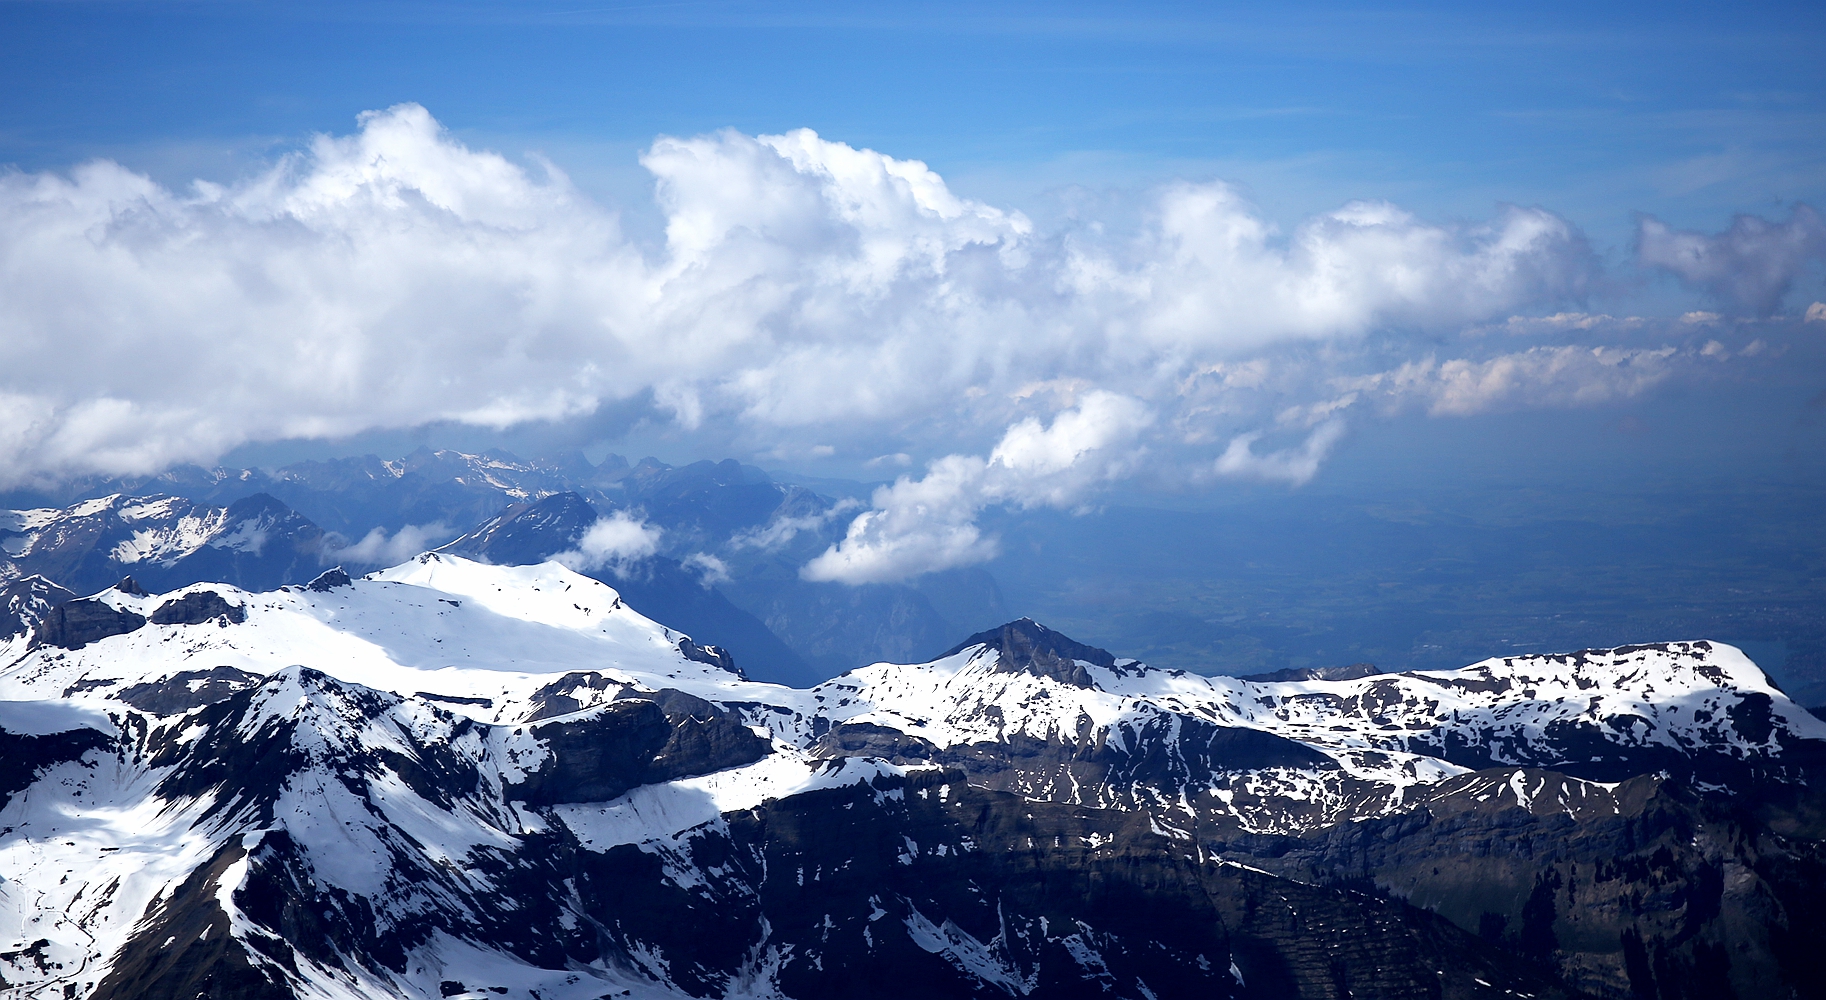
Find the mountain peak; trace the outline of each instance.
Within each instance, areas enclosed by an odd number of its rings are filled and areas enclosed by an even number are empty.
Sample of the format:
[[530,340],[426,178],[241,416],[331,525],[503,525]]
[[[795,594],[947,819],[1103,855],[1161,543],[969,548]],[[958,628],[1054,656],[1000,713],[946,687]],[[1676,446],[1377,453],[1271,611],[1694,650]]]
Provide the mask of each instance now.
[[944,654],[950,656],[974,646],[983,645],[997,650],[999,654],[996,670],[1000,672],[1023,672],[1056,680],[1079,688],[1090,688],[1094,685],[1082,663],[1112,668],[1116,665],[1115,657],[1106,650],[1077,642],[1028,618],[1024,617],[996,628],[975,634]]

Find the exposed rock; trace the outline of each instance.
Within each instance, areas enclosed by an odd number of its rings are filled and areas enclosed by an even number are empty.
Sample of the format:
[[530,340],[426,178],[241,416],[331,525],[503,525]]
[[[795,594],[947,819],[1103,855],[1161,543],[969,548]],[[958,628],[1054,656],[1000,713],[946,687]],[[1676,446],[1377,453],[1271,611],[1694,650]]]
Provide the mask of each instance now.
[[347,572],[342,567],[338,566],[322,572],[305,585],[307,589],[313,592],[328,592],[339,587],[349,586],[353,583]]
[[215,591],[202,590],[193,592],[166,602],[156,609],[150,617],[152,623],[160,625],[188,624],[193,625],[217,620],[238,625],[246,620],[246,608],[240,605],[231,605]]
[[690,636],[682,636],[679,641],[678,646],[679,652],[688,659],[716,666],[739,676],[744,676],[736,666],[733,656],[724,648],[713,645],[700,645],[691,640]]
[[258,684],[261,679],[260,675],[226,666],[218,666],[205,670],[180,671],[160,681],[140,683],[123,688],[116,696],[134,707],[158,716],[178,715],[206,705],[213,704]]
[[1371,663],[1356,663],[1343,666],[1308,668],[1289,668],[1266,673],[1242,676],[1238,679],[1254,682],[1292,682],[1312,680],[1353,680],[1381,673],[1380,669]]
[[74,598],[74,593],[41,576],[31,575],[0,584],[0,640],[27,633],[53,608]]
[[133,632],[146,624],[145,618],[131,611],[119,609],[93,599],[79,599],[66,602],[50,610],[34,628],[31,647],[48,645],[73,650],[103,638]]
[[768,753],[768,744],[733,719],[720,717],[705,720],[687,719],[675,725],[657,702],[640,698],[610,702],[582,718],[548,720],[531,727],[540,742],[551,750],[551,760],[510,788],[508,795],[534,806],[608,801],[644,783],[704,773],[751,762]]
[[948,657],[976,645],[986,645],[999,652],[998,669],[1007,672],[1025,672],[1082,688],[1095,687],[1089,676],[1077,660],[1104,667],[1116,667],[1115,657],[1108,651],[1076,642],[1026,617],[999,627],[972,636],[943,654]]
[[0,809],[4,808],[12,795],[29,787],[45,769],[60,763],[81,760],[85,753],[107,747],[111,741],[108,735],[94,729],[80,728],[60,733],[46,734],[20,734],[0,729],[0,777]]

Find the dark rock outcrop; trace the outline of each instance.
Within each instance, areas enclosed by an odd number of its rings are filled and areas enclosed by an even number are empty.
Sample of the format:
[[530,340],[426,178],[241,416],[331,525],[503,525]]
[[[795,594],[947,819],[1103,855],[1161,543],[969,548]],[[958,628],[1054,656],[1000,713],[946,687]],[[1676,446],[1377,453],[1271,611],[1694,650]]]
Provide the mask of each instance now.
[[164,603],[154,611],[150,617],[151,623],[159,625],[188,624],[193,625],[216,621],[234,624],[243,623],[246,619],[246,608],[241,605],[232,605],[214,591],[203,590],[193,592]]
[[1382,672],[1372,663],[1356,663],[1340,666],[1309,668],[1289,668],[1266,673],[1247,675],[1238,679],[1260,683],[1271,683],[1319,680],[1329,681],[1352,680],[1374,675]]
[[688,659],[714,666],[740,676],[744,676],[735,663],[733,656],[724,648],[713,645],[698,645],[688,635],[680,638],[678,645],[679,652]]
[[533,724],[531,729],[552,756],[508,791],[509,797],[536,806],[609,801],[640,785],[696,775],[754,762],[770,753],[771,746],[728,713],[682,692],[671,692],[675,706],[685,699],[704,707],[693,712],[689,703],[670,712],[658,701],[642,696],[612,701],[577,719],[559,718]]
[[307,590],[319,593],[325,593],[340,587],[352,586],[352,581],[349,575],[340,565],[322,572],[305,584]]
[[75,650],[102,638],[130,633],[144,626],[147,620],[139,614],[90,599],[80,599],[66,602],[50,610],[34,628],[31,646],[35,648],[46,645]]
[[1115,657],[1108,651],[1077,642],[1028,618],[1023,618],[999,627],[976,634],[941,655],[950,656],[976,645],[986,645],[998,652],[997,670],[1008,672],[1025,672],[1082,688],[1090,688],[1095,686],[1080,661],[1107,668],[1116,667]]
[[207,670],[180,671],[162,680],[131,685],[120,690],[115,696],[138,709],[159,716],[177,715],[221,701],[260,682],[260,675],[226,666],[218,666]]

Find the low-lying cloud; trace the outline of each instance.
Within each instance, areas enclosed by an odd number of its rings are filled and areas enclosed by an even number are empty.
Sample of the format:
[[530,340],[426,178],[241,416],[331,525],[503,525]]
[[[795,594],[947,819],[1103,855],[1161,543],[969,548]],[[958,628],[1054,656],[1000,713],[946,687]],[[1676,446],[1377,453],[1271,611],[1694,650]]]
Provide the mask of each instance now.
[[352,544],[327,544],[323,551],[324,561],[361,566],[390,566],[397,565],[456,536],[457,531],[441,521],[423,525],[405,525],[391,535],[382,527],[375,527]]
[[808,580],[861,584],[897,580],[923,573],[987,561],[998,552],[996,540],[983,534],[974,520],[989,504],[1070,507],[1098,485],[1127,475],[1144,455],[1135,440],[1156,418],[1140,401],[1101,390],[1088,394],[1077,406],[1060,412],[1047,427],[1032,417],[1011,426],[988,457],[951,455],[932,463],[922,479],[903,478],[874,492],[871,509],[853,519],[843,540],[806,564],[800,574]]
[[627,511],[616,511],[606,516],[599,517],[578,539],[574,548],[553,556],[553,560],[578,572],[590,572],[605,568],[618,575],[624,575],[633,565],[658,553],[662,529]]

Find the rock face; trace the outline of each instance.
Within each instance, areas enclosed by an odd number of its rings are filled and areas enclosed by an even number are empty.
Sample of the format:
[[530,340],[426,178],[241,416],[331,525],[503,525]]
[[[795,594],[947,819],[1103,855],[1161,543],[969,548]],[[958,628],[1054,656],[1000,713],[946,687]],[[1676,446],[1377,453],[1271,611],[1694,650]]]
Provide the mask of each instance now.
[[947,658],[977,645],[995,651],[997,671],[1026,673],[1082,688],[1093,686],[1087,667],[1116,667],[1116,660],[1110,652],[1076,642],[1029,619],[1024,618],[992,630],[976,634],[943,654]]
[[112,636],[130,633],[146,624],[146,618],[132,611],[116,608],[96,600],[71,600],[57,606],[46,613],[33,629],[32,642],[33,647],[47,645],[72,650],[80,649],[92,642]]
[[0,780],[0,976],[23,997],[423,997],[427,998],[824,997],[1817,997],[1826,803],[1814,789],[1826,725],[1790,702],[1736,649],[1697,641],[1490,660],[1459,670],[1255,682],[1152,670],[1021,620],[982,634],[929,664],[875,664],[806,690],[749,681],[629,607],[610,586],[552,564],[510,567],[433,554],[344,584],[253,593],[214,583],[154,596],[113,589],[75,603],[140,626],[70,646],[10,639],[0,662],[0,751],[21,764]]
[[216,592],[208,590],[198,590],[162,604],[149,617],[154,624],[199,624],[214,621],[224,624],[239,624],[246,619],[245,606],[231,605]]

